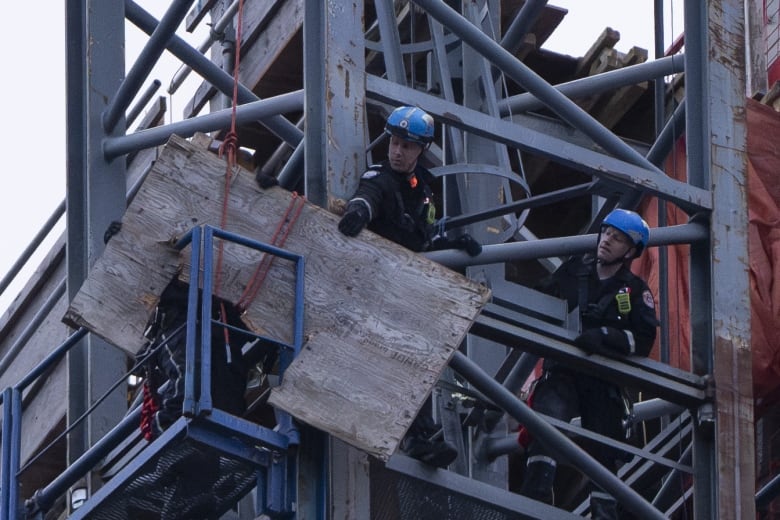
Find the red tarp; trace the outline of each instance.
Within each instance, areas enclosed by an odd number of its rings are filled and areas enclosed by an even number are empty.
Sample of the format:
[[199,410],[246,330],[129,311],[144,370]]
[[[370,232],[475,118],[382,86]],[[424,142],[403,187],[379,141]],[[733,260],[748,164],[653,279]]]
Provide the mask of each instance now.
[[[748,98],[747,103],[748,206],[749,210],[749,266],[754,397],[756,405],[755,418],[759,417],[766,408],[780,401],[780,283],[776,286],[774,280],[780,281],[780,165],[780,114],[769,107]],[[669,298],[668,318],[670,342],[670,364],[683,369],[690,370],[689,293],[688,246],[668,246]],[[651,248],[633,266],[635,272],[646,278],[654,294],[658,295],[658,248]],[[665,165],[667,173],[677,179],[686,180],[685,142],[681,139]],[[646,201],[640,211],[652,228],[656,227],[658,220],[658,200],[653,198]],[[667,225],[685,224],[689,216],[667,204]],[[658,359],[657,345],[650,356]]]

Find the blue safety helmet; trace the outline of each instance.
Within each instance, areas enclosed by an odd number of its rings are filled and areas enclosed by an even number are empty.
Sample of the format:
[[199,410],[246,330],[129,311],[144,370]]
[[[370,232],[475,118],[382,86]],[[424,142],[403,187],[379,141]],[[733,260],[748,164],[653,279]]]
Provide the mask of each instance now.
[[608,214],[601,223],[601,230],[606,226],[610,226],[619,230],[628,236],[634,244],[636,248],[636,252],[635,257],[639,257],[647,245],[649,238],[649,227],[645,221],[635,212],[623,209],[615,209]]
[[385,132],[390,135],[394,135],[403,139],[420,145],[426,147],[431,143],[434,137],[434,122],[432,117],[424,111],[416,107],[406,106],[402,106],[397,108],[391,113],[387,119],[385,127]]

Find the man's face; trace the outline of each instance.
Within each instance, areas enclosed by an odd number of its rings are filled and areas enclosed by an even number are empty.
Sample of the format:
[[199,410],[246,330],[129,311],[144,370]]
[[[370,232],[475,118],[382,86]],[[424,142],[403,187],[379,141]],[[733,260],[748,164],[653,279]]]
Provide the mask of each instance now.
[[416,165],[417,161],[423,150],[421,145],[404,140],[397,136],[391,135],[388,152],[388,158],[392,169],[402,173],[410,173]]
[[632,257],[634,247],[633,243],[629,237],[621,231],[611,226],[605,226],[602,231],[600,236],[600,240],[597,247],[597,259],[607,263],[624,258],[630,251]]

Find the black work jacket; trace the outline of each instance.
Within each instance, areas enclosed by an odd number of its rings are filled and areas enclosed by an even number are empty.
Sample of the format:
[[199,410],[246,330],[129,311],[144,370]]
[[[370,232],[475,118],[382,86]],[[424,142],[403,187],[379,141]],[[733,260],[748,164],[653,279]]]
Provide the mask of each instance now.
[[[542,291],[567,300],[570,311],[580,307],[580,317],[583,331],[593,328],[608,327],[629,331],[633,334],[635,342],[635,355],[646,356],[650,353],[656,336],[657,320],[653,296],[645,281],[632,273],[628,267],[622,266],[613,277],[603,280],[599,279],[596,269],[595,256],[585,255],[572,258],[563,263],[538,289]],[[617,295],[620,291],[629,294],[630,309],[623,308],[624,313],[619,311]]]
[[[371,220],[367,227],[372,231],[413,251],[420,252],[429,250],[434,233],[433,225],[435,214],[430,186],[434,178],[430,171],[418,164],[412,174],[405,174],[394,171],[386,161],[380,164],[372,165],[362,176],[355,194],[351,200],[362,200],[370,206]],[[416,187],[411,181],[412,177],[416,178]]]

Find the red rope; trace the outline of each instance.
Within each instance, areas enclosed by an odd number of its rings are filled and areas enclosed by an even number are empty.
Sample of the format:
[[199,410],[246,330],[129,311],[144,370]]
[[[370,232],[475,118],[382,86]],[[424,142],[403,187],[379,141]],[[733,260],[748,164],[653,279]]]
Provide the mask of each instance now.
[[[224,192],[220,224],[221,229],[226,229],[227,223],[229,196],[232,179],[232,173],[235,168],[238,145],[238,136],[236,131],[240,57],[243,11],[243,0],[239,0],[236,36],[232,106],[231,127],[219,149],[219,158],[227,154]],[[224,241],[220,239],[219,243],[214,286],[214,295],[219,297],[221,285],[222,268],[224,253]],[[224,307],[220,309],[222,321],[226,322]],[[225,335],[226,345],[228,342],[228,335],[227,328],[225,328]]]
[[[235,167],[238,148],[238,137],[236,129],[240,62],[240,52],[242,36],[243,0],[239,0],[237,20],[231,127],[219,149],[219,156],[227,155],[224,194],[220,224],[221,229],[226,229],[230,187],[232,180],[232,174]],[[244,312],[257,295],[276,256],[264,254],[237,304],[239,312]],[[293,192],[292,199],[273,236],[271,244],[280,248],[285,242],[290,231],[297,220],[305,204],[305,198]],[[217,260],[214,292],[217,297],[221,286],[224,241],[220,240]],[[223,323],[227,321],[223,304],[220,310]],[[229,344],[229,338],[228,329],[224,327],[225,343]]]
[[[271,239],[271,245],[280,248],[284,245],[289,234],[297,220],[305,204],[305,197],[299,195],[293,191],[290,202]],[[244,312],[256,297],[276,257],[277,256],[264,253],[247,286],[239,299],[237,305],[239,312]]]
[[147,377],[144,381],[142,389],[143,393],[143,396],[141,412],[141,422],[140,427],[143,437],[148,441],[153,440],[154,436],[153,422],[156,412],[160,409],[154,394],[155,390],[152,389]]
[[234,165],[237,151],[237,142],[238,142],[236,129],[238,94],[241,42],[242,36],[243,0],[239,0],[239,5],[238,7],[235,52],[232,105],[231,126],[230,130],[226,136],[225,140],[220,147],[220,157],[226,148],[228,155],[228,163],[230,166]]

